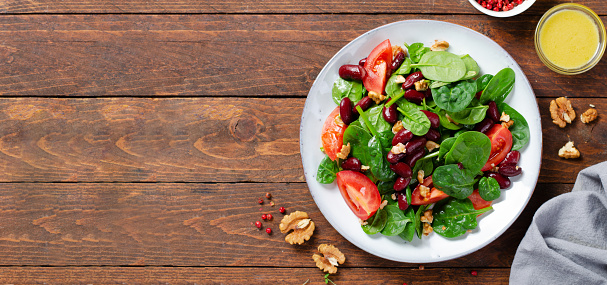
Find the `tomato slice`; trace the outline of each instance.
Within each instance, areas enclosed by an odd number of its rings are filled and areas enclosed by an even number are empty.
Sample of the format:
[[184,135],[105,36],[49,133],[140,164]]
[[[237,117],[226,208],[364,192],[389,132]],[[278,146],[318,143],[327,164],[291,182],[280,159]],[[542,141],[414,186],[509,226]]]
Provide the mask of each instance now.
[[479,193],[478,190],[479,189],[477,189],[473,191],[473,192],[469,197],[468,195],[468,199],[470,199],[472,203],[475,210],[479,210],[490,206],[492,205],[492,201],[487,201],[481,198]]
[[357,217],[363,220],[365,220],[372,216],[379,208],[381,201],[380,195],[376,185],[365,175],[359,172],[349,170],[345,170],[337,173],[336,181],[341,194],[347,204]]
[[481,171],[485,171],[489,170],[500,163],[506,156],[511,149],[513,144],[512,135],[510,131],[505,127],[500,124],[496,124],[486,133],[491,141],[491,153],[489,158],[487,162]]
[[419,185],[413,190],[411,200],[411,205],[425,205],[435,203],[443,199],[448,197],[448,195],[434,187],[433,188],[433,183],[432,176],[430,176],[425,178],[423,182],[420,184],[431,188],[430,193],[430,197],[428,198],[423,197],[420,192]]
[[340,113],[338,106],[327,118],[324,123],[321,135],[322,143],[325,152],[333,162],[337,158],[337,154],[340,152],[343,145],[343,135],[347,126],[346,125],[340,126],[335,123],[335,119]]
[[382,95],[387,81],[387,74],[388,68],[391,68],[392,64],[392,47],[389,39],[387,39],[374,48],[368,57],[365,63],[364,68],[366,72],[366,75],[363,79],[363,84],[368,91],[372,91]]

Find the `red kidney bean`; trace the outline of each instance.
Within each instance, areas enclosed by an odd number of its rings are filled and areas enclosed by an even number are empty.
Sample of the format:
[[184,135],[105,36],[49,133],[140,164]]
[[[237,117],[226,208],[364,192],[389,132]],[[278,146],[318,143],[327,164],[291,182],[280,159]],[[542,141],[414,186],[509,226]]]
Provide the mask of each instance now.
[[398,192],[405,190],[407,186],[410,182],[411,178],[398,177],[395,182],[393,189]]
[[428,90],[424,91],[425,98],[428,99],[432,98],[432,94],[431,89],[426,89]]
[[348,125],[355,121],[358,117],[358,113],[354,113],[353,111],[352,104],[351,100],[347,97],[344,97],[340,103],[340,115],[341,119],[344,123],[344,124]]
[[440,120],[438,115],[430,111],[425,110],[421,110],[428,118],[429,119],[431,124],[431,128],[438,128],[440,124]]
[[494,101],[490,101],[488,105],[489,107],[486,113],[486,116],[492,120],[493,120],[494,123],[496,123],[500,121],[500,115],[497,107],[495,102]]
[[362,164],[359,159],[358,159],[354,157],[349,157],[351,158],[348,158],[342,162],[341,167],[345,170],[349,170],[356,171],[360,172],[361,170]]
[[[369,96],[364,96],[356,105],[356,106],[360,106],[363,111],[365,111],[371,107],[374,102]],[[358,113],[358,112],[355,107],[353,112],[355,112],[357,115]]]
[[412,172],[410,166],[402,162],[400,162],[396,164],[392,164],[389,166],[391,170],[401,177],[407,178],[411,178]]
[[402,86],[403,89],[409,89],[413,87],[415,82],[419,81],[424,79],[423,75],[420,71],[412,73],[408,76]]
[[382,113],[383,117],[386,121],[387,122],[391,124],[395,124],[398,120],[398,117],[397,108],[396,104],[394,104],[387,108],[385,106]]
[[405,54],[401,51],[399,51],[394,58],[394,59],[392,62],[392,67],[391,65],[392,72],[396,71],[400,66],[403,62],[405,58]]
[[408,130],[403,128],[398,132],[397,132],[392,141],[392,145],[394,146],[400,143],[404,144],[408,142],[413,138],[413,134]]
[[387,157],[387,161],[392,164],[395,164],[402,160],[406,155],[406,153],[403,153],[395,154],[391,152],[388,152]]
[[511,184],[511,182],[509,178],[504,176],[501,174],[493,172],[488,172],[484,175],[487,177],[490,177],[496,179],[500,187],[500,189],[504,189],[508,188]]
[[500,165],[498,168],[498,172],[504,176],[509,177],[513,177],[521,174],[522,172],[522,168],[514,164],[506,164],[504,165]]
[[441,137],[441,136],[440,132],[435,129],[431,129],[423,136],[429,141],[438,142]]
[[464,168],[462,163],[460,162],[458,162],[457,165],[460,170],[463,170]]
[[425,155],[425,150],[426,149],[422,148],[417,151],[412,153],[408,153],[406,157],[404,158],[403,162],[407,164],[411,167],[413,168],[416,162]]
[[512,164],[516,165],[518,162],[520,158],[520,152],[516,150],[509,152],[504,159],[499,165]]
[[366,57],[364,58],[359,61],[359,65],[364,67],[364,66],[366,62],[367,58]]
[[409,101],[418,104],[422,102],[422,101],[425,97],[424,93],[419,92],[414,89],[407,89],[403,97]]
[[485,118],[484,120],[479,123],[475,126],[474,131],[479,131],[477,132],[486,133],[494,124],[494,123],[491,118]]
[[480,98],[482,94],[483,91],[480,91],[475,94],[475,98],[480,100]]
[[417,151],[421,149],[422,150],[423,150],[427,141],[426,138],[422,137],[415,137],[405,144],[406,152],[407,153],[412,153]]
[[405,210],[407,209],[409,205],[406,199],[406,195],[403,193],[399,193],[397,198],[398,204],[399,209],[404,211]]
[[339,76],[344,79],[347,80],[355,80],[362,81],[366,74],[365,70],[362,66],[358,65],[342,65],[339,69]]

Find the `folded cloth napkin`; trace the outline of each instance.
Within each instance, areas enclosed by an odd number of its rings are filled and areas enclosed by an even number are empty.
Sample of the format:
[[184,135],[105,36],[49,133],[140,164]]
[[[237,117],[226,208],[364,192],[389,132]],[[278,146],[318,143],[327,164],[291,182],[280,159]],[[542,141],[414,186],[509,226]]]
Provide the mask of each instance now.
[[511,269],[510,284],[607,284],[607,161],[584,169],[579,173],[572,192],[560,195],[548,201],[539,208],[535,214],[532,222],[517,250]]

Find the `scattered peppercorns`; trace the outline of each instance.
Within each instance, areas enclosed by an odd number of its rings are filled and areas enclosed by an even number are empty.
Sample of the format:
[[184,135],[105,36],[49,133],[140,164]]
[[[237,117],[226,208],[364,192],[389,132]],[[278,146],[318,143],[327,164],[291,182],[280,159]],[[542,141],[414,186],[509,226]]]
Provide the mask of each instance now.
[[478,275],[478,272],[476,270],[472,270],[471,273],[471,275],[476,276]]
[[270,194],[269,192],[265,194],[265,196],[267,199],[271,199],[272,196],[271,193]]
[[266,232],[267,234],[271,234],[272,232],[271,228],[266,228]]
[[287,210],[283,207],[280,207],[279,209],[280,213],[284,214],[286,211]]
[[266,214],[268,215],[266,217],[268,221],[272,220],[273,218],[274,217],[270,214]]
[[267,219],[267,215],[266,214],[262,214],[261,218],[263,219],[261,220],[266,220]]
[[261,222],[260,221],[256,221],[255,224],[255,225],[257,228],[261,228],[262,226]]
[[496,12],[503,11],[507,11],[511,10],[517,6],[522,4],[525,0],[476,0],[476,2],[486,9],[496,11]]
[[263,204],[263,199],[260,198],[258,201],[259,204]]

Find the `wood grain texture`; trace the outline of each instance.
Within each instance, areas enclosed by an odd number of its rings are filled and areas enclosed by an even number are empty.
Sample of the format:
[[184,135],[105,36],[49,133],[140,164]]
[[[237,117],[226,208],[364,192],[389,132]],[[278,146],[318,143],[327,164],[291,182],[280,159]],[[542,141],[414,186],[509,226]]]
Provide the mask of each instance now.
[[[145,267],[141,268],[133,267],[35,267],[8,268],[0,266],[0,282],[7,284],[143,284],[294,284],[302,284],[308,280],[308,285],[325,284],[322,272],[314,268],[205,268],[177,267],[171,268]],[[413,285],[428,284],[464,285],[507,284],[510,272],[510,268],[491,268],[487,269],[467,268],[427,268],[423,270],[415,269],[375,268],[345,268],[329,278],[337,284],[352,284],[359,285],[382,284],[401,284],[405,283]],[[469,273],[474,269],[479,275],[473,276]]]
[[[304,182],[299,148],[299,125],[305,99],[298,98],[272,99],[240,98],[171,98],[153,99],[147,98],[0,99],[0,178],[2,182],[102,181],[107,182],[157,181],[162,182]],[[598,120],[588,125],[583,124],[577,119],[563,130],[553,124],[548,112],[550,99],[540,98],[539,102],[542,118],[544,139],[542,168],[539,181],[546,183],[574,183],[578,171],[586,167],[607,160],[607,126],[602,115],[607,113],[607,99],[572,98],[572,102],[579,115],[590,103],[595,104],[600,115]],[[558,157],[557,151],[569,140],[573,140],[582,153],[581,159],[565,160]]]
[[[279,15],[204,15],[7,15],[0,18],[0,95],[27,96],[122,96],[126,95],[225,96],[306,96],[314,80],[327,61],[347,43],[369,30],[398,20],[419,19],[419,15]],[[493,39],[512,55],[527,75],[538,97],[600,97],[605,86],[602,75],[607,72],[607,63],[604,61],[590,71],[578,76],[558,75],[543,65],[534,50],[533,35],[539,16],[523,16],[503,19],[492,18],[482,15],[425,15],[421,18],[452,22],[480,32]]]
[[[375,14],[379,13],[434,14],[482,14],[466,0],[444,1],[427,0],[413,1],[400,1],[394,0],[372,1],[350,0],[342,1],[330,0],[316,1],[312,0],[296,1],[292,0],[282,1],[256,1],[252,0],[238,1],[231,0],[223,1],[202,0],[198,1],[192,0],[158,1],[153,2],[140,0],[134,1],[98,0],[71,0],[61,1],[60,6],[56,1],[48,0],[8,0],[0,4],[0,13],[155,13],[287,13],[358,13]],[[570,2],[563,0],[542,0],[537,2],[524,14],[542,14],[551,7],[561,3]],[[607,10],[600,0],[583,0],[575,2],[589,6],[600,14],[606,14]]]
[[[341,237],[326,220],[315,204],[305,183],[185,183],[9,183],[1,186],[0,194],[0,266],[32,265],[59,266],[125,266],[179,266],[248,267],[316,267],[311,257],[321,243],[336,245],[348,258],[342,268],[367,268],[388,267],[417,268],[418,264],[401,263],[385,260],[362,251]],[[509,267],[517,247],[528,227],[534,212],[544,202],[553,197],[571,190],[572,184],[539,184],[526,208],[516,222],[499,238],[479,251],[455,260],[426,265],[426,267]],[[277,228],[283,216],[277,209],[282,206],[286,208],[288,213],[298,210],[307,212],[316,225],[312,239],[300,246],[287,244]],[[266,199],[262,206],[256,202],[269,191],[276,205],[272,208]],[[257,219],[275,232],[270,235],[254,226]],[[260,220],[261,213],[271,213],[275,218],[271,221]],[[352,226],[358,226],[358,220],[352,215]]]

